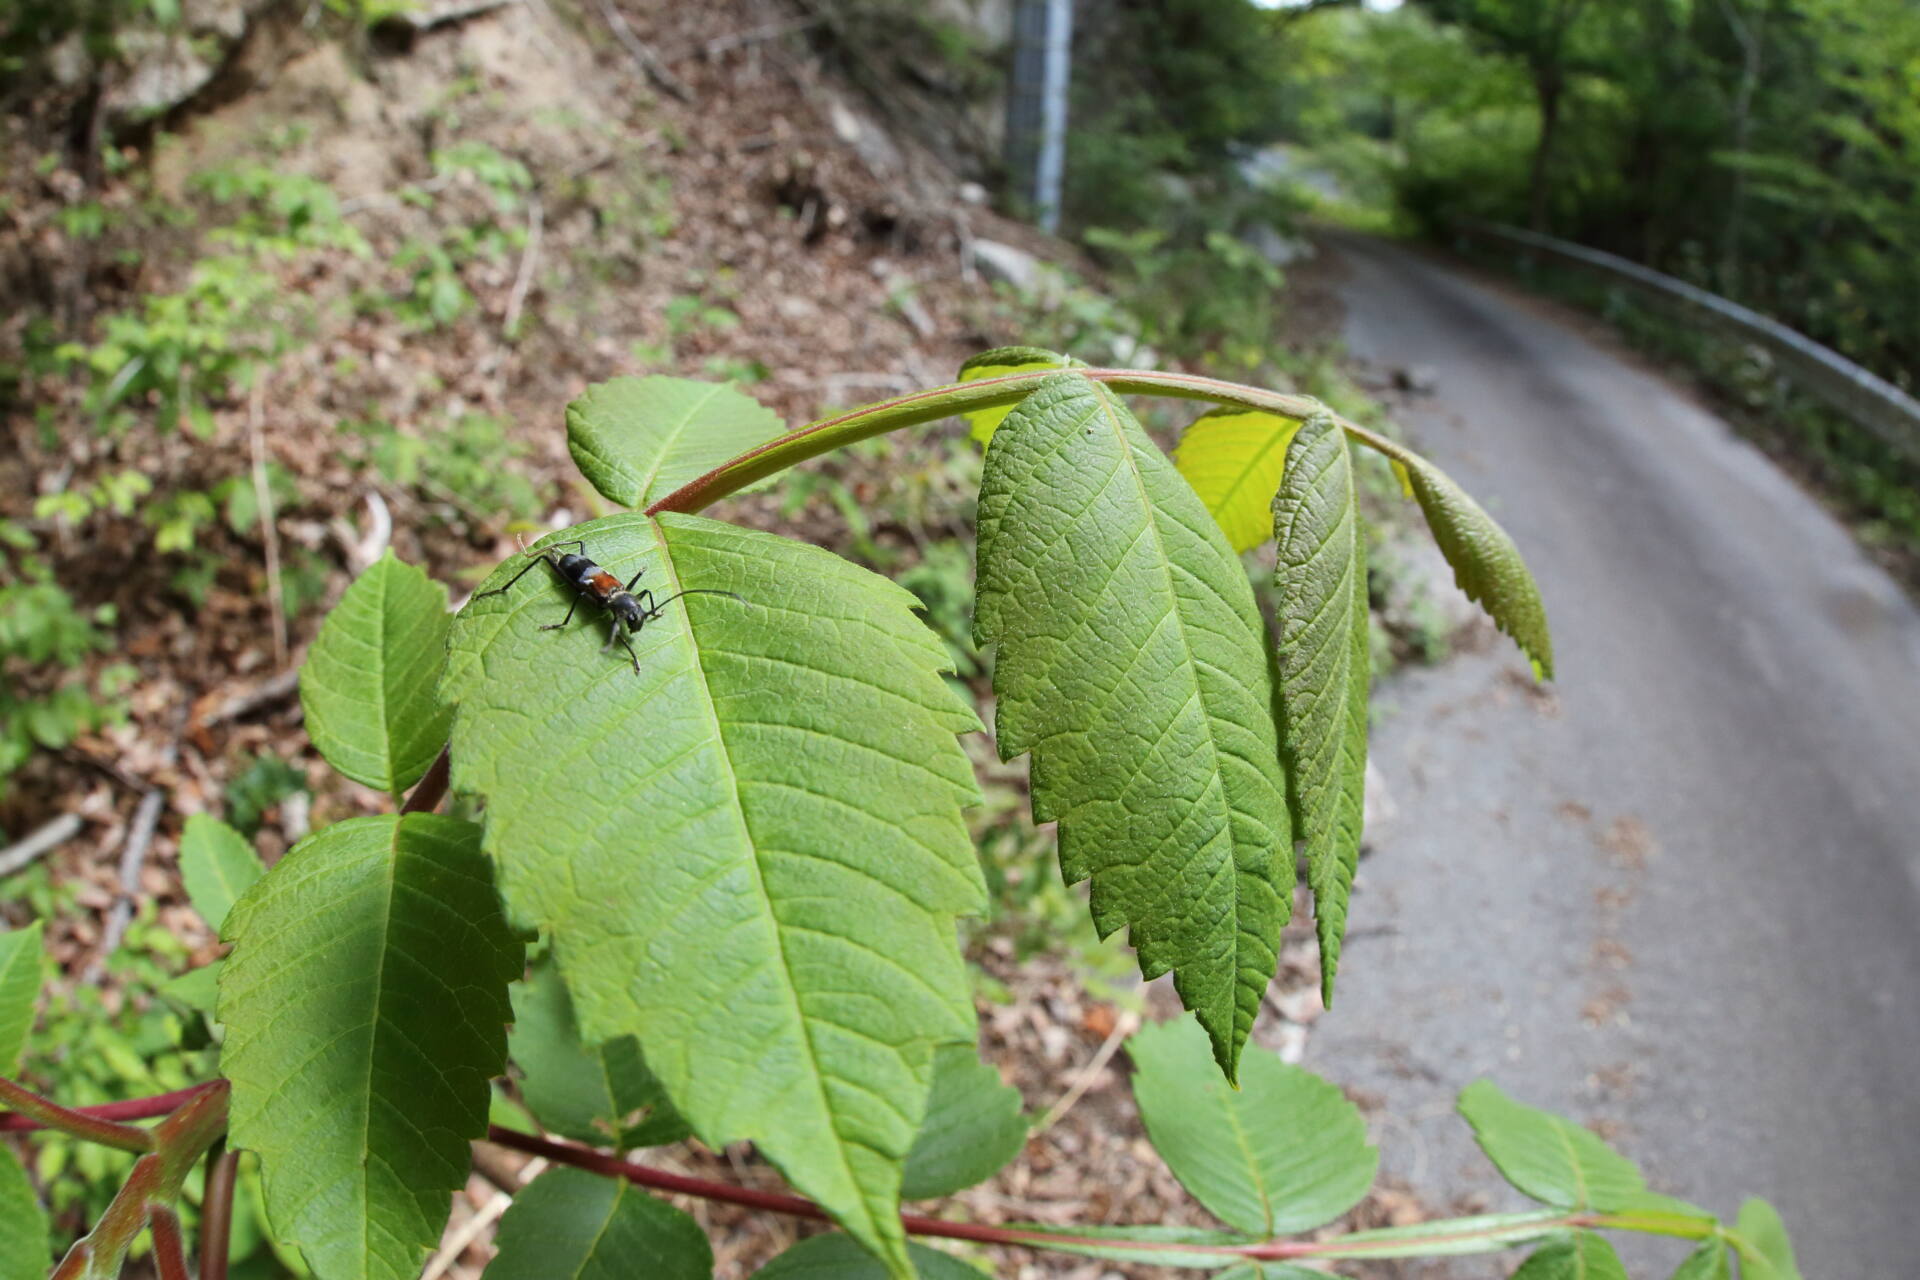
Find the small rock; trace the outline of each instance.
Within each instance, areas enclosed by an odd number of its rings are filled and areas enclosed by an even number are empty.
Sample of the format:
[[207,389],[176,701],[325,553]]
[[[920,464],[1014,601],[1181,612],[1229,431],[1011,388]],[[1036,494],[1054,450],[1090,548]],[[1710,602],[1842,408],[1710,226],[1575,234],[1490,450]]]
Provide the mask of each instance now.
[[971,205],[984,206],[989,201],[989,193],[985,187],[977,182],[968,181],[960,184],[956,191],[956,197],[960,202]]
[[1393,371],[1393,385],[1398,389],[1417,395],[1430,396],[1437,392],[1439,378],[1437,371],[1432,365],[1400,366]]

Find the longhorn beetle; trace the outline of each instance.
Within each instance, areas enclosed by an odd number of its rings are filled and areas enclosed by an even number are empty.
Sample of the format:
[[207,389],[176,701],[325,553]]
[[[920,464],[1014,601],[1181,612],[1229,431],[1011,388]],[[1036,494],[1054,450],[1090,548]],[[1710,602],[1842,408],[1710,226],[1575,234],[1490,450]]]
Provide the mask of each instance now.
[[[575,539],[524,552],[534,559],[500,587],[473,595],[476,599],[505,593],[538,563],[546,563],[575,594],[567,614],[560,623],[542,625],[541,630],[558,630],[569,624],[581,600],[586,598],[609,615],[610,635],[601,652],[606,653],[617,640],[627,651],[637,675],[641,670],[629,638],[640,633],[646,623],[660,615],[665,605],[687,594],[721,594],[746,603],[745,599],[732,591],[706,588],[685,588],[657,604],[651,590],[641,590],[636,597],[631,590],[645,572],[644,565],[623,587],[618,578],[586,556],[584,540]],[[580,553],[556,553],[555,547],[577,546]]]

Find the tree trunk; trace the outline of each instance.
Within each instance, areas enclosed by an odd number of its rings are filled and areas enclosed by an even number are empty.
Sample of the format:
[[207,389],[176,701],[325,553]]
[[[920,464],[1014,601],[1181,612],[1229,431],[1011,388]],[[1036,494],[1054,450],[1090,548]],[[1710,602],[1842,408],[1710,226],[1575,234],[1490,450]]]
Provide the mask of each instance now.
[[1549,186],[1552,152],[1558,128],[1560,104],[1563,86],[1558,73],[1551,71],[1537,71],[1534,78],[1540,114],[1540,129],[1532,164],[1531,180],[1530,225],[1533,231],[1544,234],[1549,230]]

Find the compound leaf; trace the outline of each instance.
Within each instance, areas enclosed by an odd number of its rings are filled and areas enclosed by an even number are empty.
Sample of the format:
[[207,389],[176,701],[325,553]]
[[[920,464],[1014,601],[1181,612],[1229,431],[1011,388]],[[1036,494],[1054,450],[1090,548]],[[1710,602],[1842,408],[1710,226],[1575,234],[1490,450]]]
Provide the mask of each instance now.
[[1176,465],[1209,510],[1236,552],[1244,552],[1264,544],[1273,533],[1272,503],[1286,464],[1289,444],[1302,424],[1296,420],[1256,410],[1222,407],[1202,415],[1186,428],[1174,453]]
[[[822,1234],[803,1241],[779,1255],[754,1274],[753,1280],[886,1280],[888,1272],[849,1237],[841,1234]],[[907,1249],[919,1280],[985,1280],[983,1272],[944,1252],[913,1243]]]
[[446,738],[448,712],[434,701],[434,685],[442,665],[449,621],[445,590],[416,568],[394,558],[389,551],[358,577],[327,617],[300,673],[300,693],[308,735],[331,766],[351,779],[396,795],[417,781],[432,762]]
[[603,496],[626,507],[643,507],[785,430],[780,416],[730,385],[657,375],[619,378],[593,385],[566,409],[569,451],[580,470]]
[[1509,534],[1471,497],[1433,463],[1397,445],[1388,456],[1402,468],[1402,482],[1411,489],[1462,591],[1483,607],[1499,628],[1511,636],[1528,658],[1537,678],[1550,679],[1553,675],[1552,642],[1539,590]]
[[520,1191],[500,1221],[497,1238],[498,1253],[485,1270],[485,1280],[680,1280],[711,1280],[714,1265],[710,1246],[703,1230],[690,1216],[620,1179],[603,1177],[577,1168],[550,1168]]
[[546,1129],[591,1145],[627,1149],[671,1143],[686,1137],[690,1130],[668,1101],[665,1090],[647,1067],[636,1039],[626,1035],[599,1045],[587,1045],[581,1039],[570,996],[556,967],[549,960],[535,964],[526,979],[513,987],[514,1026],[509,1036],[509,1053],[522,1072],[521,1093],[529,1109]]
[[219,1018],[227,1027],[221,1070],[233,1082],[231,1134],[235,1145],[258,1152],[273,1223],[282,1237],[298,1245],[322,1280],[413,1280],[445,1225],[451,1193],[467,1181],[470,1140],[485,1134],[492,1077],[504,1069],[509,982],[523,971],[523,948],[506,926],[475,825],[436,814],[360,817],[324,829],[299,844],[235,905],[224,933],[235,945],[220,974]]
[[1177,992],[1212,1037],[1215,1058],[1229,1079],[1275,966],[1278,937],[1290,910],[1294,857],[1274,720],[1274,675],[1265,631],[1244,569],[1198,498],[1128,412],[1107,390],[1077,373],[1050,377],[1009,415],[987,450],[979,506],[977,640],[995,643],[998,751],[1007,760],[1030,751],[1034,817],[1059,823],[1060,862],[1069,884],[1091,876],[1093,922],[1103,936],[1127,926],[1145,977],[1173,970]]
[[266,868],[248,840],[229,825],[203,813],[188,817],[179,847],[180,871],[191,902],[208,926],[218,935],[232,906],[265,872]]
[[1638,1168],[1587,1129],[1567,1119],[1515,1101],[1490,1080],[1482,1079],[1467,1086],[1458,1097],[1457,1110],[1471,1124],[1480,1147],[1511,1185],[1533,1199],[1558,1208],[1606,1212],[1639,1211],[1706,1217],[1692,1207],[1648,1191]]
[[1588,1231],[1577,1231],[1569,1237],[1550,1242],[1536,1249],[1513,1274],[1512,1280],[1631,1280],[1612,1245],[1603,1237]]
[[1742,1280],[1802,1280],[1790,1240],[1783,1223],[1776,1210],[1764,1200],[1753,1198],[1742,1204],[1732,1237],[1740,1255]]
[[903,1199],[925,1199],[948,1195],[986,1180],[1014,1158],[1024,1145],[1028,1132],[1020,1093],[1003,1082],[998,1071],[981,1061],[975,1044],[941,1045],[935,1055],[932,1087],[920,1131],[907,1157],[902,1188]]
[[1283,747],[1297,803],[1298,836],[1305,842],[1320,955],[1323,998],[1330,1005],[1362,834],[1370,678],[1369,609],[1365,535],[1346,436],[1330,415],[1314,414],[1294,435],[1272,509],[1280,631],[1278,650]]
[[[958,381],[964,382],[1028,371],[1074,367],[1082,363],[1066,355],[1034,347],[1010,346],[986,351],[967,360],[959,370]],[[1002,405],[965,414],[972,438],[985,446],[1013,406]]]
[[48,1220],[25,1170],[7,1147],[0,1144],[0,1277],[38,1277],[46,1274],[52,1263]]
[[17,1074],[23,1052],[34,1021],[36,1003],[44,974],[43,923],[37,919],[23,928],[0,932],[0,1075],[12,1076]]
[[1127,1042],[1134,1064],[1133,1091],[1151,1139],[1175,1177],[1217,1218],[1248,1235],[1264,1239],[1321,1226],[1353,1207],[1371,1187],[1378,1164],[1378,1151],[1367,1143],[1365,1124],[1357,1108],[1331,1083],[1258,1048],[1242,1057],[1240,1087],[1237,1091],[1206,1069],[1209,1050],[1204,1034],[1187,1018],[1143,1028]]
[[456,622],[445,690],[457,705],[452,753],[455,788],[486,799],[486,841],[514,917],[549,934],[586,1043],[635,1035],[678,1111],[710,1147],[747,1138],[903,1277],[909,1273],[898,1211],[901,1168],[925,1110],[935,1044],[972,1040],[976,1024],[955,934],[956,916],[983,908],[985,891],[961,809],[977,797],[971,767],[955,736],[979,723],[939,676],[951,663],[941,639],[918,620],[908,591],[814,546],[693,516],[618,514],[565,532],[623,581],[642,565],[659,594],[690,587],[737,592],[742,599],[696,594],[668,605],[633,641],[639,672],[623,653],[603,654],[600,625],[542,633],[538,625],[565,612],[566,590],[547,576],[529,576],[504,596],[476,597]]

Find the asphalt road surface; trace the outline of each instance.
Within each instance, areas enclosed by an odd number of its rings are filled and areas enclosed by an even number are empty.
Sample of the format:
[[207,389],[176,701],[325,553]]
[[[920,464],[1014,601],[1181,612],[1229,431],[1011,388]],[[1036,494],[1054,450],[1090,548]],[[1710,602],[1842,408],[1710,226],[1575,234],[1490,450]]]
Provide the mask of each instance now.
[[[1784,1214],[1808,1280],[1891,1280],[1920,1273],[1920,615],[1816,503],[1686,393],[1559,323],[1550,311],[1394,246],[1342,238],[1349,350],[1378,366],[1429,366],[1436,386],[1403,416],[1414,443],[1476,494],[1514,536],[1541,584],[1556,642],[1559,681],[1538,692],[1507,641],[1388,684],[1376,712],[1375,757],[1396,807],[1361,870],[1335,1008],[1317,1025],[1306,1062],[1383,1103],[1383,1164],[1439,1207],[1478,1192],[1490,1208],[1523,1207],[1491,1177],[1450,1105],[1459,1087],[1487,1074],[1521,1098],[1597,1125],[1666,1189],[1731,1217],[1744,1195],[1764,1195]],[[1632,1274],[1664,1278],[1685,1247],[1666,1241],[1629,1252]],[[1455,1275],[1500,1276],[1510,1264],[1477,1259]]]

